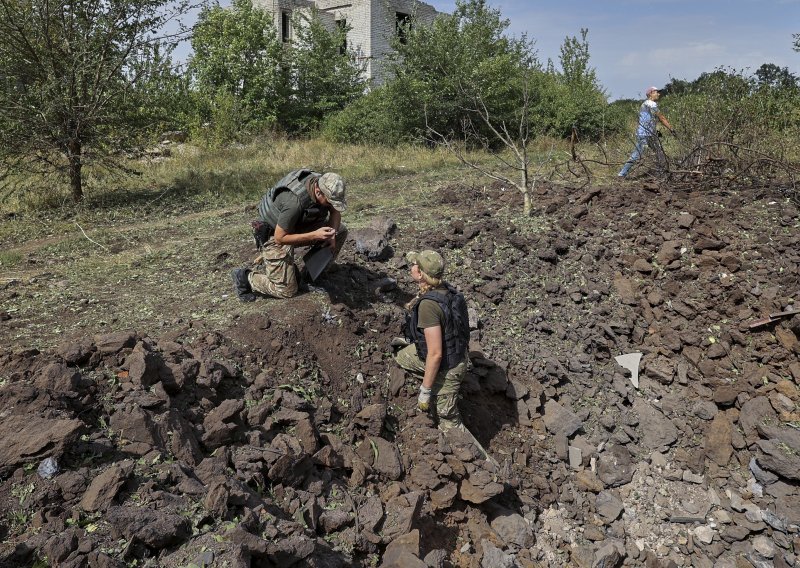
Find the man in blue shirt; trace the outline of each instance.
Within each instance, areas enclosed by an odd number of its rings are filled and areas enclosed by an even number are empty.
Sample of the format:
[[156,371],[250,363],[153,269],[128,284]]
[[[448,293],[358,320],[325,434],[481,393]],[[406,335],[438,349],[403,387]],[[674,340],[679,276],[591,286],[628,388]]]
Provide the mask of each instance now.
[[650,146],[655,152],[660,167],[664,168],[666,164],[666,158],[657,137],[657,121],[664,125],[674,135],[674,131],[669,122],[659,110],[657,102],[660,97],[660,93],[657,88],[650,86],[645,92],[647,98],[640,107],[635,147],[633,152],[618,174],[619,177],[625,177],[635,162],[639,160],[646,146]]

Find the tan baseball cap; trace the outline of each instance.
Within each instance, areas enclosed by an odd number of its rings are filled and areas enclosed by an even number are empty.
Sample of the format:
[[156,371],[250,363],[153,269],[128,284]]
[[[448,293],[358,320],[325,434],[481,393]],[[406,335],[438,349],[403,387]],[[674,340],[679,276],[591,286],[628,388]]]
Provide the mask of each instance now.
[[439,278],[443,277],[445,265],[443,257],[437,252],[432,250],[424,250],[420,252],[408,252],[405,259],[412,264],[417,264],[422,272],[433,278]]
[[335,173],[325,173],[318,179],[318,183],[320,190],[325,196],[328,201],[335,210],[341,212],[346,211],[345,188],[345,183],[341,176]]

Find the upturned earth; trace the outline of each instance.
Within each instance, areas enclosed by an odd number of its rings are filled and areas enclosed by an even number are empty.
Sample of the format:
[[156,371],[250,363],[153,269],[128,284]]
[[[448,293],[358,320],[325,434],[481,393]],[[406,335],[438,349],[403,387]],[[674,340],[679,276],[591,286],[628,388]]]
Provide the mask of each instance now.
[[[335,268],[295,299],[238,303],[228,273],[255,256],[244,229],[204,242],[201,235],[185,244],[211,261],[183,263],[178,253],[163,252],[128,259],[138,276],[104,274],[90,291],[80,287],[73,257],[43,259],[37,243],[15,245],[24,253],[25,269],[1,282],[0,297],[0,566],[115,567],[345,567],[613,567],[617,566],[780,567],[800,564],[800,361],[800,305],[800,211],[780,185],[722,191],[703,186],[669,187],[638,181],[607,187],[540,186],[534,198],[534,216],[522,218],[520,195],[502,187],[443,183],[391,214],[363,215]],[[404,304],[414,292],[404,252],[438,248],[449,262],[447,279],[465,293],[471,309],[471,361],[460,406],[466,425],[494,459],[488,460],[463,436],[442,433],[415,405],[419,380],[393,366],[390,340],[400,333]],[[252,209],[218,212],[229,226],[244,228],[254,213]],[[641,352],[637,381],[614,357]],[[196,295],[179,286],[193,282],[204,287]],[[124,255],[127,244],[106,252]],[[154,261],[172,268],[147,269]]]

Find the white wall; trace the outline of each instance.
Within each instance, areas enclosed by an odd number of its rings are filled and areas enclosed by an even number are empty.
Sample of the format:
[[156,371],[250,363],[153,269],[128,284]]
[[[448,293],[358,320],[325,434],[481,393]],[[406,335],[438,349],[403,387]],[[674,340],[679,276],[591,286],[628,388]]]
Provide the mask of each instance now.
[[323,21],[332,29],[336,21],[344,19],[350,27],[347,38],[348,49],[355,51],[360,63],[366,64],[365,73],[367,79],[372,79],[374,86],[383,83],[384,75],[382,61],[391,51],[391,41],[396,33],[397,12],[408,14],[415,18],[419,24],[430,24],[438,13],[433,6],[416,0],[254,0],[254,4],[272,13],[278,35],[281,36],[281,12],[301,10],[305,12],[312,6],[316,6],[323,14]]
[[369,0],[372,7],[371,29],[372,41],[372,48],[371,55],[373,62],[371,77],[375,85],[381,84],[385,78],[385,72],[383,68],[383,62],[386,56],[392,52],[391,43],[396,33],[398,12],[410,15],[417,25],[429,25],[438,13],[433,6],[417,0]]

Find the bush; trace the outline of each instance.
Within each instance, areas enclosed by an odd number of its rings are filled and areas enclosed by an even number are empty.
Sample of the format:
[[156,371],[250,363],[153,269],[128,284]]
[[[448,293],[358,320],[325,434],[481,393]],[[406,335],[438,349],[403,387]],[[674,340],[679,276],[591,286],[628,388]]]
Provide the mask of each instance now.
[[372,91],[343,110],[327,117],[322,127],[322,137],[326,140],[333,142],[356,144],[378,144],[390,146],[397,144],[409,138],[408,133],[403,131],[399,124],[386,89],[380,88]]
[[665,106],[669,112],[670,119],[680,131],[690,134],[694,144],[722,143],[749,147],[771,153],[790,144],[794,145],[800,124],[800,113],[797,109],[800,102],[800,89],[796,86],[759,86],[755,78],[747,76],[739,71],[720,69],[712,73],[702,74],[683,94],[670,96]]
[[627,110],[608,104],[601,90],[590,84],[570,84],[564,81],[562,77],[552,72],[545,72],[539,79],[539,100],[534,109],[534,119],[540,126],[541,131],[552,136],[562,138],[570,135],[575,125],[581,140],[597,140],[621,131],[627,123]]

